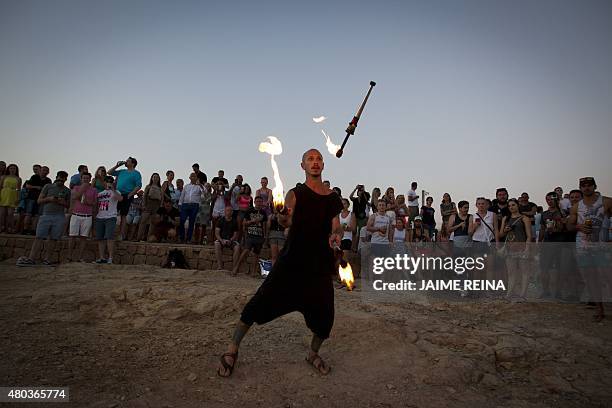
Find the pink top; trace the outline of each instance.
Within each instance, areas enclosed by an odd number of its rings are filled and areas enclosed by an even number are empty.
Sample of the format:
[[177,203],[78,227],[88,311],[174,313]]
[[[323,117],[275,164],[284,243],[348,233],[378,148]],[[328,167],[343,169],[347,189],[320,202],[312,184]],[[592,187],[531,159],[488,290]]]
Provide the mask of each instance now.
[[[80,215],[92,215],[94,206],[96,203],[98,193],[96,188],[89,186],[85,194],[79,199],[75,199],[73,202],[73,206],[72,213]],[[72,192],[72,197],[77,192],[81,191],[84,186],[81,185],[73,187]]]
[[243,195],[241,195],[238,200],[239,209],[243,210],[247,210],[250,206],[250,204],[251,200],[249,196]]

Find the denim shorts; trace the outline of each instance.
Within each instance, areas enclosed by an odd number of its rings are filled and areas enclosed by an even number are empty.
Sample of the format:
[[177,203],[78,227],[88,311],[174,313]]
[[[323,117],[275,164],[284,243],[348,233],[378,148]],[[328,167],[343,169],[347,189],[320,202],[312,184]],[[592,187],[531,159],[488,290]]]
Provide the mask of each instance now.
[[27,215],[36,216],[38,213],[39,206],[36,199],[27,199],[27,198],[23,201],[25,201],[24,206],[25,212]]
[[65,215],[63,214],[53,214],[51,215],[42,215],[39,219],[36,230],[36,238],[43,239],[49,238],[52,240],[59,240],[62,236],[66,220]]
[[95,232],[97,240],[114,240],[114,233],[116,225],[117,220],[116,216],[112,218],[103,219],[96,218],[95,223]]

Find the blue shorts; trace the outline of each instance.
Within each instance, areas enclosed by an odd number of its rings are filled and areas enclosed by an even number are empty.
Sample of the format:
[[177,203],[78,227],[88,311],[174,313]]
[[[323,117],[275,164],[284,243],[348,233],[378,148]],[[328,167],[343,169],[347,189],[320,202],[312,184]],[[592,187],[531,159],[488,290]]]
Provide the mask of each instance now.
[[43,239],[48,238],[52,240],[59,240],[61,237],[64,230],[66,219],[64,214],[53,214],[51,215],[42,215],[39,219],[36,230],[36,238]]
[[25,204],[24,209],[25,207],[25,212],[27,215],[36,216],[38,213],[39,206],[36,199],[25,199]]
[[96,218],[95,223],[95,228],[96,240],[114,240],[114,234],[117,220],[116,216],[112,218],[103,219]]

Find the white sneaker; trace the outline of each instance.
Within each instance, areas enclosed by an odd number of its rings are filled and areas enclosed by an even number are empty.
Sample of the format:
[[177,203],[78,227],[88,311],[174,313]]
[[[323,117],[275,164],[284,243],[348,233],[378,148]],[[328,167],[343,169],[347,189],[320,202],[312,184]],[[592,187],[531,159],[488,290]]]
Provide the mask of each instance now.
[[108,258],[106,261],[107,264],[112,264],[113,262],[112,263],[112,258]]

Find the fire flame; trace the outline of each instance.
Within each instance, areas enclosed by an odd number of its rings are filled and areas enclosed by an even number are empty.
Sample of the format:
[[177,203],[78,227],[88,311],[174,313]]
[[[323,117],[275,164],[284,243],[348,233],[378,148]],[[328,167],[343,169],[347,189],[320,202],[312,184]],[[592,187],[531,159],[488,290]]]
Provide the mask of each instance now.
[[340,149],[340,145],[338,145],[334,144],[324,130],[321,130],[323,134],[326,139],[326,146],[328,150],[329,153],[335,156],[336,152]]
[[345,285],[348,291],[351,291],[354,287],[354,279],[351,266],[347,261],[347,266],[343,269],[340,265],[339,267],[339,275],[341,280]]
[[316,123],[321,123],[327,119],[325,116],[321,116],[319,117],[313,117],[312,120]]
[[282,154],[282,146],[280,140],[273,136],[268,136],[267,138],[270,142],[263,142],[259,144],[259,151],[270,154],[270,158],[273,171],[275,184],[272,190],[273,194],[273,203],[275,207],[281,209],[284,205],[284,189],[276,161],[273,156]]

